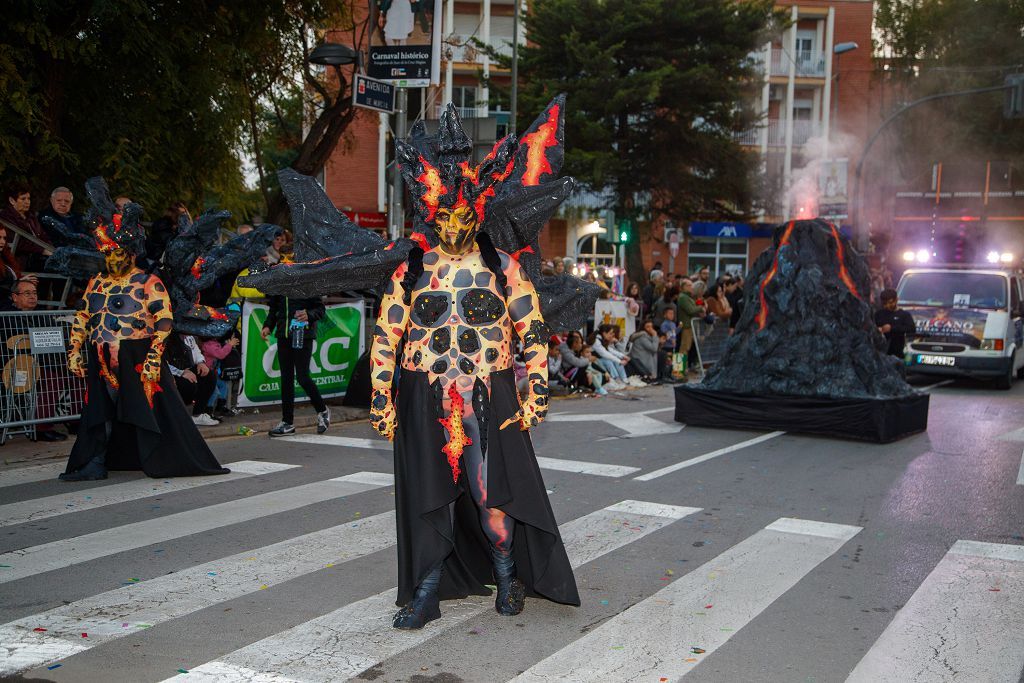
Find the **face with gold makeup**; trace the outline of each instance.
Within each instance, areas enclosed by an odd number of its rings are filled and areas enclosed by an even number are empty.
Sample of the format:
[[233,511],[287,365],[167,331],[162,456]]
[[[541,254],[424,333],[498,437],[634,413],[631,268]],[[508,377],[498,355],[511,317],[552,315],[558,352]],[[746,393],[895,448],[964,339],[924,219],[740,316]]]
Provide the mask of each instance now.
[[479,228],[477,216],[470,206],[462,206],[452,209],[438,208],[435,218],[435,231],[440,241],[441,248],[446,252],[453,255],[459,255],[469,252],[474,244],[474,240]]
[[126,250],[120,248],[116,248],[105,253],[105,261],[108,274],[114,277],[120,277],[128,273],[134,265],[132,255]]

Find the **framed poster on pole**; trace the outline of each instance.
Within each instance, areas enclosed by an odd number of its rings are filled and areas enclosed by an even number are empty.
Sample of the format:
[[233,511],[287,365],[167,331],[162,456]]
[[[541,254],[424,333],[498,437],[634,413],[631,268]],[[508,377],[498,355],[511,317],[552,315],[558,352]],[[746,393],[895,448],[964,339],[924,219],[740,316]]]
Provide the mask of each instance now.
[[367,75],[372,78],[390,82],[399,87],[424,87],[439,83],[442,10],[442,0],[370,0],[370,13],[371,29]]

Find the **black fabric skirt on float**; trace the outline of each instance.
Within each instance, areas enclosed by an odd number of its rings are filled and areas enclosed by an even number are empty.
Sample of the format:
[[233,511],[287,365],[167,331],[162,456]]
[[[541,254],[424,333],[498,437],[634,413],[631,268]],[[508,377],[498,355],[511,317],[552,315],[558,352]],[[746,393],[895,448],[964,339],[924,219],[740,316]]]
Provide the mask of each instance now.
[[[445,560],[439,592],[440,599],[463,598],[470,594],[491,595],[486,585],[494,583],[489,543],[480,525],[478,510],[471,497],[464,467],[456,483],[442,448],[446,443],[444,431],[437,419],[442,416],[440,403],[428,381],[427,373],[401,370],[397,395],[398,425],[394,440],[399,585],[396,605],[404,605],[412,599],[417,586],[438,561]],[[547,495],[528,433],[513,426],[501,431],[498,427],[519,409],[513,369],[491,374],[488,413],[486,421],[486,446],[488,506],[500,510],[516,520],[512,550],[518,576],[526,585],[528,594],[575,606],[580,604],[576,583]]]
[[[150,339],[120,341],[117,367],[109,369],[118,379],[119,389],[112,394],[100,373],[98,358],[100,351],[95,345],[91,347],[86,380],[87,392],[75,444],[70,455],[66,472],[71,473],[80,469],[106,450],[106,466],[108,470],[140,470],[153,478],[222,474],[231,471],[220,465],[196,427],[178,392],[167,364],[163,361],[159,385],[161,390],[154,395],[152,409],[147,400],[139,373],[135,368],[143,363],[150,348]],[[106,422],[112,423],[109,445],[106,438]]]

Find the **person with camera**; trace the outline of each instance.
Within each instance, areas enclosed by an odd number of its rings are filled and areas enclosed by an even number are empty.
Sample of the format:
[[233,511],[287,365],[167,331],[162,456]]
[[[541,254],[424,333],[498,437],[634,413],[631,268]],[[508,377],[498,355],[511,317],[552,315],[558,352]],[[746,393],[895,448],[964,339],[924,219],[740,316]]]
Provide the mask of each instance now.
[[330,413],[315,383],[311,378],[309,369],[317,323],[326,315],[326,309],[320,297],[306,298],[292,298],[279,295],[270,297],[269,304],[270,310],[261,334],[265,341],[272,334],[276,338],[281,377],[282,421],[268,433],[270,437],[278,437],[294,434],[294,384],[297,380],[317,411],[317,434],[326,433],[330,423]]

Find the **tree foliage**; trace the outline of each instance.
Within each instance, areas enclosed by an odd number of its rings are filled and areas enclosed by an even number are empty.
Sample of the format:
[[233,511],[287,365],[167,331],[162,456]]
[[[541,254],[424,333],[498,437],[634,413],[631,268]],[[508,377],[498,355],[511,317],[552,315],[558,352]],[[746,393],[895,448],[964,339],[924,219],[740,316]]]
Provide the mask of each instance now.
[[[240,156],[263,150],[252,126],[275,109],[275,97],[303,97],[310,77],[327,95],[327,108],[334,103],[340,75],[309,73],[305,60],[314,31],[324,26],[353,26],[350,3],[334,3],[327,0],[61,0],[16,0],[7,4],[0,39],[0,157],[0,180],[26,179],[40,194],[61,183],[77,190],[88,175],[104,174],[117,194],[127,194],[144,205],[152,218],[176,198],[198,209],[216,202],[240,217],[263,210],[264,200],[245,189]],[[301,132],[301,108],[287,113]],[[320,136],[309,141],[311,147],[325,140]]]
[[[903,91],[902,100],[907,101],[938,93],[964,90],[1002,84],[1005,74],[1024,72],[1024,0],[877,0],[876,25],[891,82]],[[945,100],[918,108],[902,117],[892,138],[902,161],[910,167],[927,165],[937,160],[976,159],[1020,159],[1024,154],[1024,122],[1004,120],[1002,116],[1002,93],[995,93]]]
[[648,203],[665,214],[681,220],[704,214],[741,213],[750,204],[749,162],[733,139],[733,133],[749,127],[755,120],[748,98],[757,86],[749,54],[758,47],[772,12],[770,2],[708,2],[701,0],[537,0],[526,20],[529,44],[522,52],[520,70],[523,80],[520,110],[536,113],[554,93],[568,92],[566,170],[595,190],[610,189],[620,202]]

